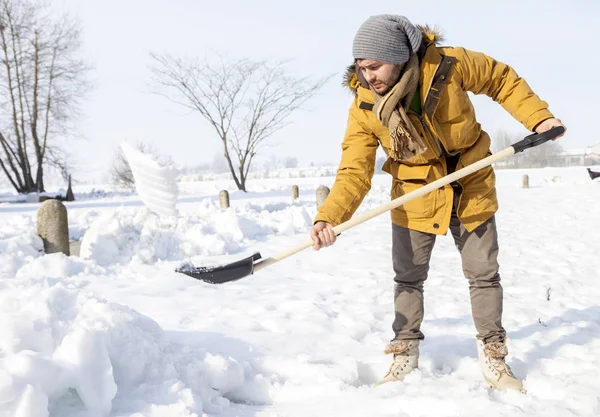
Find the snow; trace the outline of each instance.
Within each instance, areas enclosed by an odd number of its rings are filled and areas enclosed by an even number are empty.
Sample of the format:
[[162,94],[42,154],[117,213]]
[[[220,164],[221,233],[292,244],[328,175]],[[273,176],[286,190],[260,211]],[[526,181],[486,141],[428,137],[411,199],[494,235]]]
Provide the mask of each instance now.
[[[505,296],[504,324],[508,332],[509,362],[517,376],[523,379],[528,395],[488,390],[479,370],[466,281],[462,275],[460,259],[450,236],[437,238],[426,288],[426,308],[420,368],[403,383],[371,387],[386,372],[390,359],[382,351],[391,336],[392,306],[391,235],[389,216],[383,215],[344,233],[334,247],[318,252],[307,250],[240,281],[214,286],[173,271],[185,261],[206,266],[236,260],[259,250],[265,257],[304,241],[316,211],[314,194],[318,185],[332,185],[333,177],[273,178],[250,181],[251,193],[234,192],[227,180],[178,183],[177,217],[156,215],[135,195],[86,190],[68,205],[71,239],[82,239],[80,256],[42,255],[42,241],[35,235],[37,203],[0,205],[0,417],[165,416],[427,416],[595,416],[600,414],[600,381],[597,376],[600,353],[600,250],[598,246],[600,182],[590,180],[584,168],[497,170],[500,210],[497,216],[500,240],[500,263]],[[389,176],[379,175],[360,210],[365,211],[389,200]],[[232,208],[222,211],[218,206],[218,190],[229,188]],[[291,201],[291,184],[300,185],[301,199]],[[530,189],[520,189],[523,174],[529,175]]]
[[163,166],[150,154],[145,154],[135,149],[125,142],[121,144],[121,148],[131,170],[137,192],[144,203],[149,209],[158,214],[166,216],[177,216],[176,203],[178,191],[176,180],[177,172],[168,166]]

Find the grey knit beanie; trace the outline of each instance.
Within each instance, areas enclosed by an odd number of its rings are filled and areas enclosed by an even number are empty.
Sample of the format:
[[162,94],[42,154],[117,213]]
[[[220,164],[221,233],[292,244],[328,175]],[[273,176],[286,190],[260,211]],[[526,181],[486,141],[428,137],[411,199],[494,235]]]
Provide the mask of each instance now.
[[416,52],[421,44],[422,36],[420,30],[411,23],[406,17],[398,15],[377,15],[370,17],[361,25],[356,34],[353,43],[353,55],[355,60],[360,59],[366,59],[396,64],[402,64],[408,61],[411,52]]

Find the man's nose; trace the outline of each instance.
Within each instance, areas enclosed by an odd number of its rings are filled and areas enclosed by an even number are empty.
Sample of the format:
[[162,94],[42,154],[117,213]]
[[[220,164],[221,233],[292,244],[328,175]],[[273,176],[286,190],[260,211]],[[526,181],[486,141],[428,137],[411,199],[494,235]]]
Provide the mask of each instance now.
[[370,83],[372,83],[376,80],[376,76],[375,75],[372,71],[366,70],[365,72],[365,76],[366,80]]

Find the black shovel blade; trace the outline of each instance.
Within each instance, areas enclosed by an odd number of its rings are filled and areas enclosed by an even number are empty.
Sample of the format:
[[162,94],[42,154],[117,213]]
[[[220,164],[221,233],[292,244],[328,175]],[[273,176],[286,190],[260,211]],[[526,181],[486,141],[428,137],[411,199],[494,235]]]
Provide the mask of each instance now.
[[184,265],[175,271],[181,273],[212,284],[220,284],[237,280],[253,274],[255,260],[261,259],[261,255],[257,252],[251,256],[235,262],[225,265],[206,267],[196,267],[192,265]]

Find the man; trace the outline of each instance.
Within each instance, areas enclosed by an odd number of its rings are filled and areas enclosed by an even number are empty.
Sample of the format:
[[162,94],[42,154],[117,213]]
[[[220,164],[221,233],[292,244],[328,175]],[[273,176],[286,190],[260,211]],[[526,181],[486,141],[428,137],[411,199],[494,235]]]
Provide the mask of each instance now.
[[[383,169],[393,176],[392,198],[396,198],[490,155],[490,138],[476,121],[473,107],[467,92],[488,95],[528,129],[540,133],[563,124],[549,112],[547,103],[541,100],[512,68],[483,54],[459,48],[437,46],[440,36],[428,28],[416,27],[403,16],[379,15],[370,17],[360,26],[353,43],[354,64],[347,70],[346,81],[355,97],[350,109],[341,162],[331,193],[318,212],[311,233],[315,250],[334,244],[336,237],[331,228],[351,218],[370,188],[378,145],[382,146],[388,157]],[[395,318],[393,324],[394,337],[384,350],[393,356],[393,364],[382,382],[399,381],[418,366],[419,342],[425,338],[420,328],[423,317],[423,284],[427,277],[429,262],[436,236],[451,232],[461,256],[464,273],[469,282],[472,312],[477,332],[476,342],[483,375],[489,385],[502,390],[510,389],[523,390],[522,384],[513,374],[505,361],[508,352],[505,343],[506,333],[501,323],[503,296],[497,262],[498,242],[494,215],[498,208],[493,168],[487,167],[392,211],[393,263],[395,274]]]

